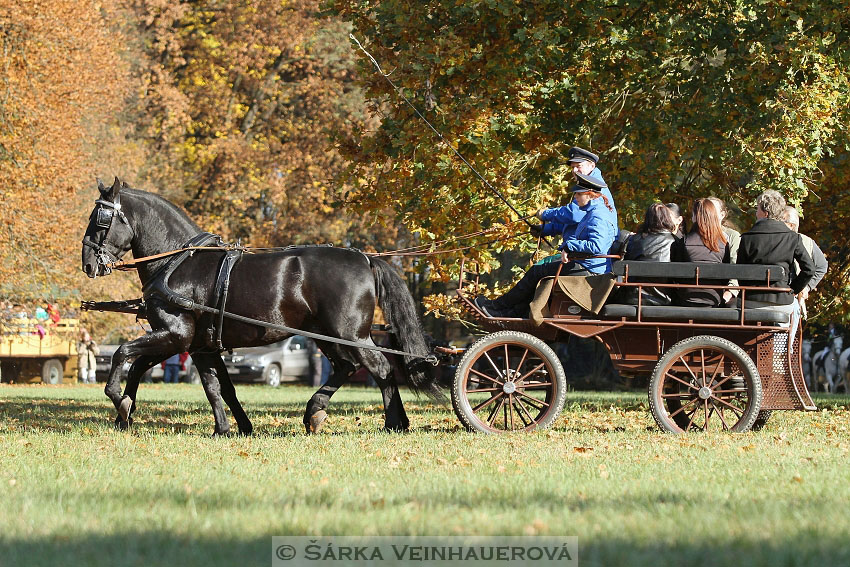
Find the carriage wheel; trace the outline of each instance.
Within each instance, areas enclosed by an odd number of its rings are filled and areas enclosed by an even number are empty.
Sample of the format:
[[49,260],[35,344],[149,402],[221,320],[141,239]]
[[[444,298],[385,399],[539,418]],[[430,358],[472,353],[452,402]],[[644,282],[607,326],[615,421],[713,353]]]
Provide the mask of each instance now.
[[695,430],[727,430],[742,432],[750,429],[758,416],[762,400],[762,384],[756,366],[744,350],[728,340],[714,336],[696,336],[676,343],[658,362],[649,384],[649,401],[653,416],[660,427],[668,432],[679,433]]
[[772,410],[760,410],[755,421],[752,426],[752,431],[759,431],[763,429],[766,425],[770,418],[772,414]]
[[484,336],[469,348],[457,367],[452,390],[452,402],[456,415],[468,429],[486,433],[503,433],[513,431],[528,431],[551,426],[561,411],[566,391],[566,383],[563,367],[552,349],[541,340],[527,333],[508,331],[501,331]]

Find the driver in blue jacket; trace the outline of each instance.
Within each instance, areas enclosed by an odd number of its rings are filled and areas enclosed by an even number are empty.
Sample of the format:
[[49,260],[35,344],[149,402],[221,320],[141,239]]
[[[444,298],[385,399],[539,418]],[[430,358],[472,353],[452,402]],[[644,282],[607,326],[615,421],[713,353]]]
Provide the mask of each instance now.
[[[572,200],[567,206],[548,209],[540,209],[537,216],[545,223],[539,230],[544,236],[553,235],[562,235],[566,232],[571,232],[587,213],[577,205],[576,201]],[[572,168],[574,175],[583,175],[595,179],[601,186],[600,192],[608,199],[613,211],[615,228],[617,225],[617,214],[613,197],[598,166],[599,156],[589,151],[579,147],[572,147],[568,152],[568,161]]]
[[[608,253],[617,235],[616,214],[611,200],[602,193],[604,185],[594,178],[579,173],[575,175],[578,183],[572,188],[575,198],[574,202],[584,215],[573,230],[565,231],[563,242],[558,248],[561,254],[561,263],[557,262],[538,264],[531,267],[517,284],[504,295],[494,300],[488,300],[482,296],[477,297],[473,303],[488,317],[523,317],[534,294],[538,283],[542,278],[556,275],[562,262],[561,275],[587,275],[611,272],[611,260],[606,258],[594,258],[576,259],[574,254],[591,255],[602,255]],[[557,215],[557,209],[547,209],[543,213]],[[574,203],[558,208],[565,209]]]

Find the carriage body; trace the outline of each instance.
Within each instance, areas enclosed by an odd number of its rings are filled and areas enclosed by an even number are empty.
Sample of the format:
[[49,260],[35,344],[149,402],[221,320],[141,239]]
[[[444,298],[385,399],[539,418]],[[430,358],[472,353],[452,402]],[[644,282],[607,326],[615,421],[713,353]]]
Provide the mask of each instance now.
[[[712,417],[720,428],[741,431],[762,426],[772,410],[816,410],[807,389],[801,362],[801,326],[793,338],[789,337],[788,316],[778,311],[747,308],[747,293],[764,290],[784,277],[780,266],[637,262],[615,262],[613,277],[617,277],[610,297],[617,297],[617,289],[642,287],[738,290],[744,308],[687,307],[643,305],[640,298],[637,305],[608,302],[595,314],[579,304],[558,285],[553,286],[543,319],[487,318],[471,302],[477,291],[477,278],[468,281],[463,267],[457,295],[468,311],[490,334],[481,339],[476,352],[459,366],[452,392],[456,412],[467,426],[488,433],[552,425],[564,396],[555,390],[566,387],[557,375],[564,375],[557,357],[538,371],[539,379],[525,378],[521,383],[540,384],[539,393],[504,391],[513,373],[500,368],[518,364],[517,356],[525,367],[514,372],[518,378],[532,369],[524,358],[545,361],[551,356],[538,344],[531,344],[530,336],[544,343],[565,342],[570,337],[593,338],[605,344],[615,368],[624,376],[650,375],[649,398],[655,419],[663,429],[674,432],[712,428]],[[496,358],[486,343],[498,343],[500,360],[473,361],[474,356]],[[498,411],[481,390],[506,399]],[[518,354],[512,358],[503,343],[513,337]],[[717,285],[718,280],[746,280],[750,285]],[[510,411],[518,411],[525,419],[510,420]],[[539,405],[539,420],[529,417]]]

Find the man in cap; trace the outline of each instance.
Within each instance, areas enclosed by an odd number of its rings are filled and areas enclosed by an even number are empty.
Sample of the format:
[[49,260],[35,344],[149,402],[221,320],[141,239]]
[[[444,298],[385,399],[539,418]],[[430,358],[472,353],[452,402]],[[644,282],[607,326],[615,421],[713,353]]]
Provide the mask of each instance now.
[[552,262],[533,265],[515,286],[500,298],[492,301],[480,296],[475,299],[476,306],[488,317],[503,317],[524,316],[528,303],[532,300],[538,283],[542,278],[555,275],[561,267],[560,275],[585,275],[606,273],[611,271],[611,260],[606,258],[597,258],[575,259],[574,254],[591,255],[607,254],[617,234],[616,217],[612,204],[602,191],[606,186],[595,178],[577,172],[577,184],[571,188],[575,197],[574,202],[583,213],[581,221],[570,231],[565,231],[563,241],[559,248],[561,255],[561,262]]
[[[585,213],[573,200],[566,206],[548,209],[544,208],[538,211],[537,216],[545,223],[540,230],[543,235],[563,234],[567,231],[572,230],[584,217]],[[582,175],[589,177],[597,181],[602,187],[601,192],[608,200],[614,211],[615,225],[617,227],[617,215],[613,197],[605,181],[599,168],[597,167],[599,156],[587,150],[577,147],[572,147],[568,152],[568,160],[575,176]]]

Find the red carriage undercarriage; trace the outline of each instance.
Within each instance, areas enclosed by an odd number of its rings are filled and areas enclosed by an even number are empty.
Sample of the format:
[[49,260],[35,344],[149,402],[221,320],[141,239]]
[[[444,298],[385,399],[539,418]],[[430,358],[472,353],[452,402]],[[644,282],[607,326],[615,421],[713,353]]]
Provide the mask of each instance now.
[[[478,275],[469,282],[462,266],[457,295],[469,314],[491,333],[478,340],[466,352],[458,366],[452,390],[453,407],[460,420],[470,429],[493,434],[552,426],[563,406],[566,389],[564,371],[558,358],[546,342],[561,342],[572,336],[597,339],[606,345],[616,369],[625,376],[650,375],[649,400],[654,419],[663,430],[678,433],[695,430],[721,429],[741,432],[762,427],[773,410],[816,410],[806,387],[801,364],[801,325],[789,349],[789,316],[779,311],[747,308],[747,294],[758,291],[784,291],[770,283],[786,280],[781,266],[689,263],[621,262],[614,263],[613,290],[651,286],[673,292],[673,288],[738,290],[742,308],[657,306],[608,303],[592,306],[569,295],[570,285],[552,285],[552,294],[536,301],[549,309],[535,319],[488,318],[471,303],[478,291]],[[717,281],[737,280],[757,285],[718,285]],[[558,283],[570,283],[563,276]]]

